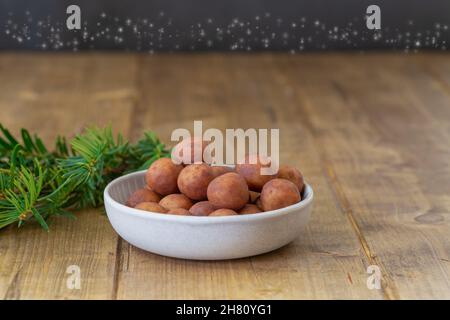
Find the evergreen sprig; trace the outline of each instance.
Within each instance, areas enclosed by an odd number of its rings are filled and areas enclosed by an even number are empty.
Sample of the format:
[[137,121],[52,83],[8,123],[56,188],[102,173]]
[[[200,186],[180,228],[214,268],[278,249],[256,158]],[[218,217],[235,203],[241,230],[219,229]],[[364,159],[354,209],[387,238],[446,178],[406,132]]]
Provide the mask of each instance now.
[[110,126],[105,128],[92,127],[86,129],[83,133],[76,136],[68,143],[65,137],[59,136],[56,140],[54,151],[50,151],[37,135],[32,135],[25,129],[21,130],[22,143],[17,139],[5,128],[0,123],[0,229],[12,224],[17,223],[19,227],[30,221],[36,221],[47,231],[50,216],[60,215],[74,217],[70,210],[88,207],[97,207],[103,203],[103,190],[110,181],[117,177],[126,173],[147,168],[151,163],[159,158],[169,156],[169,152],[153,132],[145,132],[143,138],[134,144],[130,143],[120,134],[115,137]]

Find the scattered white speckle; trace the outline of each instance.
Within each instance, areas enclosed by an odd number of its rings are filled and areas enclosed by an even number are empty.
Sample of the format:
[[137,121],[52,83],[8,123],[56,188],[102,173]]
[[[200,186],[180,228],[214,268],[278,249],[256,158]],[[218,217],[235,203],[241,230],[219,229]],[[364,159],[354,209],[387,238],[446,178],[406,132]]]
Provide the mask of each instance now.
[[30,11],[26,10],[20,15],[9,12],[1,32],[20,45],[32,45],[43,50],[53,50],[70,49],[74,51],[85,48],[96,49],[97,41],[103,45],[109,43],[128,50],[140,50],[152,53],[158,49],[181,50],[189,50],[223,48],[248,51],[262,49],[269,50],[280,47],[291,53],[295,53],[310,49],[347,48],[357,48],[372,43],[413,52],[426,48],[447,49],[448,25],[438,21],[417,32],[414,20],[408,20],[402,30],[388,26],[376,31],[361,29],[361,19],[356,17],[344,24],[329,26],[317,19],[302,17],[285,21],[269,12],[257,15],[252,18],[234,17],[227,22],[216,22],[210,17],[191,23],[189,27],[182,27],[162,10],[146,18],[122,18],[102,12],[95,20],[83,21],[82,31],[75,34],[75,38],[68,41],[64,21],[53,21],[50,16],[35,19]]

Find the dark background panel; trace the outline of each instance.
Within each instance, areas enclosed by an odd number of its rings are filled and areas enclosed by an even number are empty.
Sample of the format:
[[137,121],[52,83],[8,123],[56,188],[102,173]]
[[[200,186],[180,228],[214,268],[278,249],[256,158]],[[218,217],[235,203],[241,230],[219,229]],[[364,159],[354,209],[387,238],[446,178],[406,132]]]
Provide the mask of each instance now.
[[[415,50],[426,48],[443,50],[447,48],[449,40],[450,0],[382,0],[378,1],[356,0],[282,0],[278,1],[262,0],[134,0],[72,1],[42,0],[38,1],[12,0],[0,0],[0,49],[65,50],[108,49],[139,51],[218,50],[286,50],[294,52],[309,50],[386,48],[390,49]],[[381,7],[382,29],[378,31],[367,30],[365,20],[366,7],[374,3]],[[66,29],[66,9],[71,3],[81,6],[82,30],[72,31]]]

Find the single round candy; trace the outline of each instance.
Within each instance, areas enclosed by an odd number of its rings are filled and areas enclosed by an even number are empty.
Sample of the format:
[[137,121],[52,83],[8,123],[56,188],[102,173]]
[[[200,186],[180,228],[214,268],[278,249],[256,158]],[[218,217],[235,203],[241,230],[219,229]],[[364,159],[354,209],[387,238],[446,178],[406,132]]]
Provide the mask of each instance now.
[[270,175],[262,174],[262,168],[270,168],[270,161],[266,158],[260,156],[254,155],[247,155],[244,160],[244,163],[236,165],[236,172],[246,179],[246,181],[250,190],[260,192],[265,184],[272,179],[277,177],[276,173]]
[[253,204],[246,204],[239,212],[239,214],[251,214],[258,213],[262,212],[258,207],[257,205]]
[[285,165],[281,166],[278,173],[278,177],[284,179],[288,180],[294,183],[297,187],[301,193],[304,187],[304,179],[302,173],[297,169],[291,166]]
[[237,214],[234,210],[228,209],[218,209],[211,213],[209,216],[224,216],[237,215]]
[[167,158],[161,158],[152,163],[146,173],[146,182],[149,188],[154,191],[161,195],[165,196],[169,194],[176,193],[178,192],[177,180],[179,174],[184,167],[181,165],[174,164],[171,159]]
[[144,202],[159,202],[161,198],[157,193],[146,188],[142,188],[133,192],[129,197],[127,201],[126,205],[130,207],[134,207],[138,204]]
[[141,202],[143,203],[139,203],[135,208],[136,209],[138,209],[150,212],[161,213],[166,213],[167,211],[166,209],[161,206],[157,203],[153,202]]
[[167,212],[167,214],[180,215],[187,216],[191,215],[189,211],[183,208],[174,208],[176,209],[172,209]]
[[286,207],[294,204],[299,202],[301,198],[299,191],[297,187],[294,183],[290,181],[285,179],[281,179],[277,178],[270,181],[265,184],[262,190],[260,198],[261,199],[262,209],[265,211],[269,211],[278,209]]
[[192,215],[197,216],[206,216],[216,210],[216,206],[215,208],[209,201],[202,201],[195,203],[189,210]]
[[244,178],[236,173],[226,173],[212,180],[207,189],[207,198],[210,203],[217,208],[223,208],[235,210],[239,210],[248,202],[249,196],[248,187]]
[[192,201],[188,197],[183,194],[172,194],[165,196],[159,203],[161,206],[168,210],[179,208],[183,208],[187,210],[189,210],[192,205],[193,205]]
[[191,199],[196,200],[203,200],[207,198],[207,189],[209,184],[214,178],[214,176],[211,167],[206,164],[193,164],[185,167],[180,173],[177,181],[179,190],[185,195]]

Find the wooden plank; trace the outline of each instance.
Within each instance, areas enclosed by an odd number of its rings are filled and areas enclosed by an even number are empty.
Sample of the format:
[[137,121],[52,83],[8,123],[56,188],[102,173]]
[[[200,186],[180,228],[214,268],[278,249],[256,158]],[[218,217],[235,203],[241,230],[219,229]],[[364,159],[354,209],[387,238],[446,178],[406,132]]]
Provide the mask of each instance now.
[[421,70],[427,74],[433,79],[434,85],[440,87],[441,90],[449,94],[450,94],[450,62],[448,58],[448,54],[444,53],[432,53],[427,54],[423,54],[415,56],[414,63],[421,68]]
[[346,298],[375,299],[382,298],[382,292],[366,288],[368,261],[355,234],[341,209],[325,175],[310,130],[299,122],[300,115],[286,111],[285,104],[295,107],[285,87],[274,80],[272,72],[266,72],[265,58],[260,56],[238,55],[226,56],[219,55],[157,56],[141,57],[139,84],[139,122],[134,123],[135,130],[154,129],[168,142],[172,130],[179,127],[192,128],[192,120],[204,120],[204,126],[219,128],[251,127],[264,128],[279,127],[281,132],[283,160],[301,167],[316,193],[315,207],[312,220],[304,233],[292,244],[275,252],[251,258],[228,261],[210,262],[188,261],[162,257],[139,250],[122,241],[122,254],[118,276],[117,299],[216,299],[256,299],[260,298],[271,299],[313,298],[338,299]]
[[450,170],[448,166],[449,150],[443,143],[449,137],[438,124],[448,120],[448,100],[440,100],[439,112],[442,119],[438,120],[426,109],[436,101],[429,88],[418,86],[418,80],[424,85],[423,76],[417,69],[412,79],[406,65],[414,61],[383,55],[325,55],[320,56],[307,56],[303,59],[291,58],[280,66],[279,77],[295,88],[299,111],[304,114],[314,133],[314,139],[320,150],[335,191],[371,262],[382,268],[384,291],[388,298],[450,298],[450,293],[448,253],[450,252],[449,225],[445,217],[449,210],[448,182],[450,178]]
[[[59,134],[71,135],[82,130],[84,126],[91,124],[105,125],[110,122],[117,131],[128,133],[130,129],[130,121],[135,99],[134,90],[136,67],[135,59],[128,55],[110,55],[88,54],[78,55],[56,54],[49,55],[4,54],[0,56],[0,85],[2,92],[0,99],[0,110],[2,110],[2,123],[17,133],[22,126],[43,136],[45,141],[50,142]],[[111,227],[105,215],[99,210],[89,210],[77,213],[78,218],[74,221],[66,218],[53,219],[49,234],[36,225],[27,225],[18,231],[14,226],[0,232],[0,297],[7,299],[71,299],[84,298],[106,299],[114,297],[116,256],[118,237]],[[80,266],[81,276],[81,290],[69,290],[66,283],[70,275],[65,272],[70,265]]]
[[[450,117],[448,79],[449,59],[444,55],[403,56],[387,55],[231,55],[169,55],[145,56],[90,54],[82,55],[51,55],[1,54],[0,59],[0,74],[2,122],[16,133],[22,127],[28,127],[51,142],[58,133],[71,135],[90,123],[112,123],[115,128],[136,138],[146,129],[155,130],[167,142],[174,127],[191,127],[193,120],[202,119],[207,127],[277,127],[281,129],[281,160],[301,167],[316,193],[315,207],[312,220],[305,232],[291,245],[272,253],[252,258],[218,262],[195,262],[160,257],[132,247],[115,234],[104,215],[95,210],[80,212],[77,220],[55,219],[49,235],[35,226],[27,226],[18,232],[14,227],[0,232],[0,298],[226,298],[370,298],[449,298],[449,231],[448,216],[450,201],[447,190],[450,173],[448,141]],[[383,291],[368,290],[366,268],[370,264],[377,264],[383,272]],[[73,264],[81,266],[82,290],[68,290],[66,268]]]

